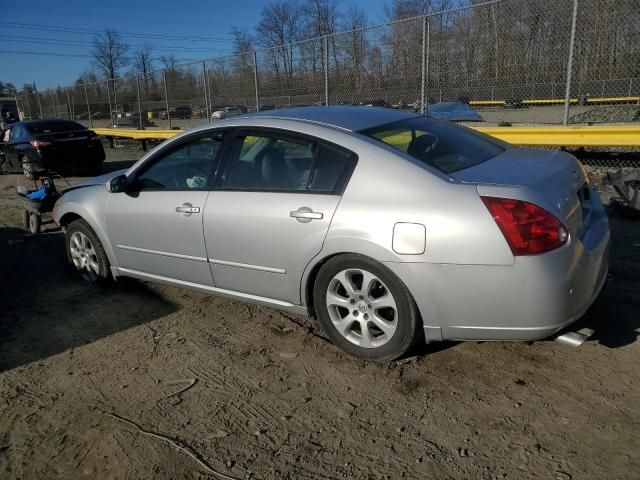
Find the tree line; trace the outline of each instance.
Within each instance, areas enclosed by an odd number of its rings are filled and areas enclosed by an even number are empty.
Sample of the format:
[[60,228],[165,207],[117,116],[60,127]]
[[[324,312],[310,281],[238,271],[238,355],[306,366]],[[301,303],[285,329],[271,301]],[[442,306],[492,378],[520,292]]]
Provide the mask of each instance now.
[[[210,97],[235,103],[254,95],[254,50],[258,50],[256,57],[259,75],[260,95],[266,97],[296,96],[311,101],[324,93],[324,68],[328,65],[330,92],[335,100],[349,102],[384,96],[414,100],[418,98],[422,73],[423,23],[421,18],[401,21],[422,15],[430,15],[428,22],[428,90],[445,89],[469,96],[487,87],[520,86],[557,83],[560,88],[566,76],[573,0],[511,0],[485,5],[479,0],[391,0],[380,17],[372,18],[365,8],[354,6],[342,9],[336,0],[274,0],[262,9],[259,22],[253,29],[232,28],[233,47],[231,55],[206,62]],[[580,0],[573,72],[577,81],[640,77],[640,3],[636,0]],[[156,57],[152,44],[132,51],[118,31],[108,29],[94,39],[92,68],[80,75],[76,85],[117,78],[118,95],[133,100],[138,78],[144,101],[162,100],[164,84],[160,70],[164,70],[169,98],[179,100],[202,98],[204,78],[202,64],[180,65],[174,55]],[[89,92],[96,98],[106,93],[99,84]],[[455,10],[476,4],[476,8]],[[371,27],[373,22],[387,25]]]

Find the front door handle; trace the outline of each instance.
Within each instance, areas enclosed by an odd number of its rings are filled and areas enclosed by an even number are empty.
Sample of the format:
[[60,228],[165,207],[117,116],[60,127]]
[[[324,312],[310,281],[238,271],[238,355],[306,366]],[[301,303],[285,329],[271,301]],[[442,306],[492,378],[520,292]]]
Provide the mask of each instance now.
[[200,207],[195,207],[190,203],[186,202],[188,203],[185,203],[181,206],[176,207],[175,210],[177,213],[181,213],[184,216],[189,216],[195,213],[199,213],[200,211]]
[[323,213],[319,212],[314,212],[311,208],[307,207],[300,207],[298,210],[290,212],[290,217],[295,218],[299,222],[303,223],[307,223],[312,220],[321,219],[323,218]]

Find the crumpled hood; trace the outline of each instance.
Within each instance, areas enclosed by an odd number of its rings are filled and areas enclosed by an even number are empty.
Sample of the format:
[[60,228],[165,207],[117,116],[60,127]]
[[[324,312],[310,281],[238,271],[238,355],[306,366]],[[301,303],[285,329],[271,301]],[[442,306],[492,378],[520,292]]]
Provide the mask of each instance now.
[[110,180],[116,177],[125,173],[129,169],[116,170],[118,171],[111,172],[98,176],[87,179],[77,184],[62,190],[63,194],[69,191],[85,187],[99,185],[103,185]]

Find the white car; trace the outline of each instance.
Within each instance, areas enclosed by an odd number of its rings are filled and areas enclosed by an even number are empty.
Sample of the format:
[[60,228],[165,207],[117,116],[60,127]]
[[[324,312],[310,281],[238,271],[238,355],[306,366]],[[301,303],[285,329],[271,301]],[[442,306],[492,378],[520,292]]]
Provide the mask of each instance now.
[[219,110],[213,112],[211,118],[213,120],[219,120],[233,117],[241,115],[243,113],[241,109],[236,107],[224,107],[223,109]]

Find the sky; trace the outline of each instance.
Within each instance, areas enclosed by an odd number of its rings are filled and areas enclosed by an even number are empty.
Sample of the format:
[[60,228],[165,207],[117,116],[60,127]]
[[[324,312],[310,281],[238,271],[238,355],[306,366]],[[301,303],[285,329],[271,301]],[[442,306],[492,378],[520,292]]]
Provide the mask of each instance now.
[[[173,54],[181,61],[187,62],[216,57],[229,52],[232,47],[230,29],[236,27],[252,31],[259,21],[262,9],[270,0],[153,0],[148,2],[116,0],[101,2],[82,0],[33,0],[26,2],[11,0],[0,0],[0,81],[13,84],[20,89],[24,83],[35,82],[38,89],[70,85],[91,65],[90,51],[95,32],[110,28],[123,33],[132,51],[148,43],[154,47],[155,57]],[[383,9],[388,0],[338,0],[339,10],[344,11],[351,5],[357,5],[367,12],[369,24],[381,22]]]

